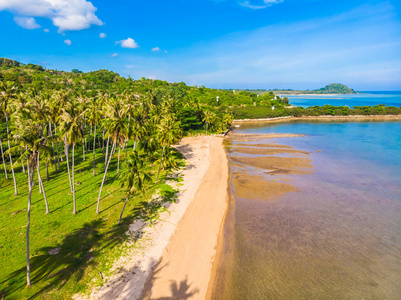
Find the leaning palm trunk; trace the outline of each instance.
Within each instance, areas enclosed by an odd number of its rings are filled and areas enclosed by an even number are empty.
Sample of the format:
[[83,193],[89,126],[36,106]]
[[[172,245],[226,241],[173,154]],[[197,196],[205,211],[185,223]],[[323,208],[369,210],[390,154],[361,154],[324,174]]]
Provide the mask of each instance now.
[[100,199],[102,191],[103,186],[106,179],[107,171],[112,157],[115,150],[116,144],[116,142],[114,142],[109,156],[109,159],[106,165],[105,170],[104,176],[102,180],[100,189],[98,199],[96,213],[99,214]]
[[[9,150],[9,156],[11,167],[13,178],[15,191],[15,195],[18,195],[17,185],[15,176],[14,171],[12,160],[11,152]],[[8,149],[10,149],[9,131],[8,115],[6,113],[6,123],[7,133]]]
[[73,192],[72,186],[71,183],[71,178],[69,165],[69,161],[68,156],[69,158],[69,153],[68,153],[69,151],[66,139],[66,137],[64,138],[65,146],[65,153],[67,165],[68,175],[70,187],[71,192]]
[[21,162],[22,168],[24,175],[26,173],[23,159]]
[[163,148],[162,155],[158,171],[156,182],[158,181],[159,176],[161,168],[161,167],[163,160],[165,148],[165,145],[163,145]]
[[120,158],[120,151],[121,147],[119,145],[118,155],[118,159],[117,170],[117,174],[119,174],[119,170]]
[[39,156],[39,152],[38,154],[37,171],[38,175],[39,187],[41,187],[44,197],[46,208],[46,214],[50,213],[49,212],[48,202],[47,199],[43,183],[40,173]]
[[1,155],[3,163],[5,175],[5,178],[8,179],[7,171],[5,162],[3,152],[3,147],[1,137],[0,139],[0,143]]
[[75,143],[73,144],[72,157],[72,181],[73,197],[73,214],[76,214],[76,202],[75,187],[74,166],[74,159]]
[[[57,166],[56,155],[54,149],[54,143],[52,140],[52,147],[54,158],[55,171],[57,172]],[[49,129],[50,137],[54,136],[52,134],[52,132],[51,121],[49,119]],[[49,179],[50,178],[46,179],[49,180]],[[48,175],[47,177],[49,177]],[[47,168],[47,165],[46,166]]]
[[104,149],[104,145],[105,139],[104,134],[105,136],[105,130],[103,130],[102,145],[103,156],[105,154]]
[[[57,150],[57,156],[58,166],[60,169],[60,160],[63,161],[62,153],[60,156],[59,153],[58,139],[56,140]],[[57,129],[56,125],[57,126],[55,122],[54,127],[55,125],[55,136],[57,133]]]
[[120,215],[119,221],[118,224],[120,224],[122,219],[123,214],[127,203],[130,196],[130,193],[128,193],[128,194],[125,201],[122,211]]
[[96,167],[95,154],[96,138],[96,125],[95,123],[94,130],[94,135],[93,150],[93,175],[94,177],[96,173],[95,172]]
[[27,212],[27,227],[26,236],[27,244],[26,248],[27,268],[27,286],[29,287],[31,286],[30,273],[30,256],[29,245],[30,221],[31,203],[32,189],[33,175],[33,171],[29,165],[29,162],[28,165],[28,176],[29,190],[29,194]]
[[105,163],[107,163],[108,159],[108,153],[109,145],[109,141],[110,137],[108,137],[107,142],[106,148]]

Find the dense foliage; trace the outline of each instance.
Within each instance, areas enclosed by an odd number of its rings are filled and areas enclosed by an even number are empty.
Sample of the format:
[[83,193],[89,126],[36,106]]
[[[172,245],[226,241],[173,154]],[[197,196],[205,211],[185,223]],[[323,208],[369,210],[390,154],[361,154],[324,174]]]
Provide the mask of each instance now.
[[353,94],[357,93],[356,91],[350,88],[343,84],[338,83],[334,83],[326,86],[322,88],[314,90],[302,90],[284,89],[262,90],[263,89],[249,90],[244,90],[254,93],[260,94],[272,91],[276,94]]

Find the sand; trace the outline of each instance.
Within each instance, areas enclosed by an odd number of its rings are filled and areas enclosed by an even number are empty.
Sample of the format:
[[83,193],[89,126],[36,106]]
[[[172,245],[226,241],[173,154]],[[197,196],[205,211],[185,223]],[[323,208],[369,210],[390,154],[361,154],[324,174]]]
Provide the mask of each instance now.
[[[187,165],[184,170],[179,171],[184,178],[177,201],[169,207],[170,214],[162,213],[160,220],[154,227],[147,226],[139,222],[131,225],[130,234],[135,235],[139,230],[143,230],[143,235],[128,252],[114,263],[109,276],[104,278],[104,283],[101,287],[93,288],[89,296],[80,294],[74,296],[74,299],[141,299],[141,295],[146,299],[153,298],[170,299],[172,295],[193,293],[192,299],[204,299],[208,287],[219,234],[223,223],[227,207],[227,193],[228,171],[227,160],[221,137],[202,136],[183,139],[177,149],[184,154],[187,159]],[[178,286],[175,292],[174,285]],[[189,290],[185,288],[187,283]],[[143,290],[146,282],[146,289]]]
[[227,195],[228,167],[226,154],[222,145],[222,139],[215,138],[210,141],[211,156],[210,165],[205,176],[196,193],[194,200],[188,208],[175,233],[164,252],[152,275],[148,280],[141,299],[205,299],[211,275],[219,234],[222,229],[227,206]]
[[317,121],[329,121],[327,122],[334,121],[370,121],[397,120],[401,120],[401,115],[357,115],[339,116],[324,115],[320,116],[308,116],[298,117],[288,116],[272,118],[250,119],[237,119],[233,121],[233,126],[243,123],[257,123],[264,122],[268,123],[275,122],[284,122],[296,120]]

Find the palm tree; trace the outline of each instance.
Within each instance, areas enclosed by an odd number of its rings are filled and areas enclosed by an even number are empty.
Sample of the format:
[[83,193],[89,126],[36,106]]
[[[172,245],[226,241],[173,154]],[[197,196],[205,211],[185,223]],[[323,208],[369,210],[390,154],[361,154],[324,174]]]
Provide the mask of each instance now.
[[180,126],[180,122],[176,121],[175,116],[174,115],[170,116],[164,116],[161,120],[160,124],[157,126],[158,130],[156,134],[158,141],[162,147],[162,153],[156,181],[157,182],[159,177],[160,171],[162,164],[165,150],[166,146],[170,147],[170,145],[179,141],[182,135],[182,132]]
[[95,154],[96,142],[96,135],[97,125],[99,121],[101,116],[100,112],[99,107],[95,98],[91,98],[91,100],[88,105],[87,114],[88,112],[88,118],[91,125],[91,126],[94,125],[94,131],[93,150],[93,176],[97,175],[95,174],[96,166]]
[[121,222],[122,218],[125,208],[130,196],[144,191],[145,183],[147,182],[151,182],[151,175],[147,172],[143,171],[143,160],[139,158],[138,152],[133,152],[135,153],[130,154],[126,161],[126,168],[118,175],[121,179],[121,187],[127,187],[127,191],[128,193],[122,210],[120,216],[118,224],[122,223]]
[[[12,98],[15,93],[16,88],[11,84],[13,83],[8,83],[0,82],[0,113],[1,113],[5,116],[6,120],[7,135],[8,149],[10,149],[9,130],[8,109],[9,100]],[[12,159],[11,152],[9,152],[9,156],[12,174],[14,183],[15,195],[18,195],[17,184],[14,172],[13,164]]]
[[63,108],[60,118],[61,121],[60,130],[65,139],[67,150],[66,157],[67,155],[67,165],[69,166],[68,158],[69,154],[69,147],[72,143],[72,173],[71,186],[73,194],[73,214],[76,214],[76,206],[75,183],[75,173],[74,166],[75,146],[83,137],[82,121],[82,117],[85,112],[86,111],[80,112],[79,108],[76,102],[72,101],[67,109]]
[[117,143],[120,146],[122,146],[127,138],[129,133],[129,124],[125,112],[125,110],[121,102],[117,100],[112,100],[107,106],[106,118],[104,120],[105,127],[107,128],[107,137],[112,139],[113,145],[106,164],[105,168],[105,172],[102,180],[98,198],[97,205],[96,213],[99,214],[100,199],[102,191],[103,186],[106,179],[107,173],[108,168],[112,157],[115,151]]
[[[39,153],[45,153],[49,151],[48,143],[45,138],[43,125],[39,122],[35,122],[35,117],[32,113],[28,114],[21,114],[16,117],[14,137],[20,145],[10,149],[10,152],[21,147],[25,150],[16,161],[15,164],[21,161],[27,161],[29,191],[27,213],[27,227],[26,236],[27,244],[26,248],[27,270],[27,284],[29,288],[31,286],[30,273],[30,225],[31,201],[33,186],[33,181],[35,169],[37,169],[39,177],[40,175],[38,164],[39,164]],[[45,197],[46,209],[46,213],[49,212],[47,200]],[[44,192],[43,184],[39,178],[39,184]]]
[[204,117],[202,121],[206,123],[206,136],[208,133],[208,125],[210,125],[213,121],[215,117],[215,114],[213,112],[206,110],[204,113]]

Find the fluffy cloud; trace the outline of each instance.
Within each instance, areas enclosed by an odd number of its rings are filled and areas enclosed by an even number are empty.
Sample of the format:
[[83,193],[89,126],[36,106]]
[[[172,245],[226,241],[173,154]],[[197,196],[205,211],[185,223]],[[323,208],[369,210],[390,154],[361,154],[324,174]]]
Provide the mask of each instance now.
[[139,48],[139,46],[135,41],[135,40],[131,38],[127,38],[126,40],[117,41],[116,44],[121,44],[121,47],[126,48]]
[[264,5],[253,5],[248,1],[241,2],[240,5],[248,8],[255,9],[263,9],[270,6],[283,2],[285,0],[263,0]]
[[100,33],[99,36],[101,38],[105,38],[108,36],[104,33]]
[[50,30],[46,28],[47,29],[42,30],[46,33],[49,33],[50,31]]
[[117,57],[118,55],[118,53],[114,53],[110,56],[113,57]]
[[64,43],[68,45],[69,46],[70,46],[72,42],[70,41],[72,40],[67,39],[63,41],[65,42]]
[[159,47],[155,47],[151,49],[151,51],[156,52],[156,51],[160,51],[160,48]]
[[14,17],[14,21],[20,26],[26,29],[36,29],[41,27],[40,25],[36,23],[35,19],[32,17]]
[[21,18],[28,19],[31,25],[36,23],[33,17],[42,17],[51,19],[54,25],[59,28],[59,32],[71,30],[80,30],[88,28],[93,24],[96,25],[103,25],[102,21],[98,19],[95,13],[97,9],[91,2],[84,0],[0,0],[0,11],[5,10],[12,12],[17,17],[13,20],[19,25],[25,28],[27,28],[20,24],[26,24],[20,21]]

